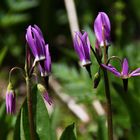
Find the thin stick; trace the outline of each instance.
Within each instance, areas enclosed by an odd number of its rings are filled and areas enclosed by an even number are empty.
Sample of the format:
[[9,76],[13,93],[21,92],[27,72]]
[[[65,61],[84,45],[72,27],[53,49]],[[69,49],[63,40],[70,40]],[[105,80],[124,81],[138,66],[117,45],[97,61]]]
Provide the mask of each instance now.
[[65,6],[67,11],[69,23],[70,24],[70,28],[72,36],[72,38],[74,38],[75,32],[75,31],[79,31],[79,27],[78,20],[76,12],[75,3],[74,5],[74,0],[64,0]]

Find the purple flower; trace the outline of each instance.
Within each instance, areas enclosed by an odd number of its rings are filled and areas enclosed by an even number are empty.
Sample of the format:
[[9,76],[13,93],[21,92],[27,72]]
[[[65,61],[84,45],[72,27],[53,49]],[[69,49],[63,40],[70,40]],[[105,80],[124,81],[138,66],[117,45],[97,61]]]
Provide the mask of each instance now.
[[15,94],[13,90],[7,90],[6,95],[6,108],[7,114],[14,114],[15,112],[15,105],[16,99]]
[[74,39],[74,48],[75,50],[78,55],[82,65],[85,66],[91,64],[90,57],[90,43],[87,32],[84,32],[83,34],[80,32],[76,32]]
[[49,48],[48,44],[46,45],[45,46],[45,60],[40,62],[39,67],[41,74],[41,76],[45,77],[49,75],[51,72],[51,58],[49,50]]
[[35,59],[36,62],[42,60],[46,59],[45,58],[45,47],[44,49],[45,45],[45,42],[41,31],[37,25],[33,25],[35,26],[33,27],[32,28],[30,24],[27,29],[26,36],[26,40],[30,48],[33,55],[34,55]]
[[94,29],[95,35],[98,41],[100,46],[102,46],[106,45],[106,46],[110,45],[110,34],[111,28],[110,21],[106,13],[102,12],[99,12],[99,13],[95,20],[94,25]]
[[125,58],[123,61],[122,67],[122,71],[120,72],[114,67],[110,64],[108,65],[102,64],[102,66],[114,74],[114,75],[123,79],[127,79],[131,77],[138,76],[140,76],[140,68],[138,68],[135,70],[131,72],[129,72],[129,68],[127,59]]
[[45,88],[42,84],[38,84],[37,87],[38,89],[42,95],[45,101],[50,105],[52,104],[52,101],[48,94],[47,90]]

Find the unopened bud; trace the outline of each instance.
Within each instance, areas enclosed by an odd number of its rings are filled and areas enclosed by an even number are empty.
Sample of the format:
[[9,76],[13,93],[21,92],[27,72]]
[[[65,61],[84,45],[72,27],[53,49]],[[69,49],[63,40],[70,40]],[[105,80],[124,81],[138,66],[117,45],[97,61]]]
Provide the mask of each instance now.
[[8,85],[6,95],[6,110],[7,114],[14,114],[15,112],[16,98],[15,92],[13,88],[11,81]]
[[98,71],[94,76],[94,88],[97,88],[99,84],[100,80],[100,73]]

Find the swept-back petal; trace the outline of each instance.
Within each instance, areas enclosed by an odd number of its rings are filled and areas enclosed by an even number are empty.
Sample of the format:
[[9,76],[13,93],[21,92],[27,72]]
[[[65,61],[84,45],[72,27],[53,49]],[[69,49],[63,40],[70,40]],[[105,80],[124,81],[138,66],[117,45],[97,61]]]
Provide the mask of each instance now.
[[26,36],[26,40],[31,50],[31,51],[35,58],[38,58],[38,54],[37,51],[34,40],[32,33],[32,29],[30,28],[32,28],[30,24],[27,29]]
[[140,68],[135,69],[137,70],[132,71],[129,75],[130,77],[133,76],[140,76]]
[[41,59],[45,59],[45,46],[44,42],[46,41],[42,41],[42,38],[39,33],[36,29],[32,27],[32,29],[34,36],[36,46],[37,52],[38,50],[38,54],[40,58]]
[[90,43],[87,32],[84,32],[84,33],[82,37],[83,48],[84,50],[85,59],[90,61]]
[[51,73],[51,58],[49,50],[49,45],[47,43],[45,46],[46,59],[45,62],[45,68],[48,74]]
[[124,58],[122,66],[122,75],[124,76],[128,76],[129,66],[128,67],[128,62],[126,58]]
[[83,49],[81,45],[81,42],[78,35],[77,34],[76,32],[74,39],[74,48],[76,52],[79,57],[79,58],[81,62],[84,58],[83,53]]
[[101,64],[101,66],[102,66],[114,74],[115,76],[120,77],[121,77],[121,73],[117,70],[116,69],[116,68],[109,64],[108,66],[104,64]]

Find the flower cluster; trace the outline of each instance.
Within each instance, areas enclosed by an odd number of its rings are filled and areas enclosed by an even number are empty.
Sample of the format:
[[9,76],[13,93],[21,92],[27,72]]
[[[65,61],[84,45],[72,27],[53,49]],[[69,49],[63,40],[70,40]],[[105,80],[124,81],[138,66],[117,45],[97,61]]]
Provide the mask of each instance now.
[[41,73],[41,76],[46,77],[44,76],[48,76],[51,72],[51,59],[49,49],[49,45],[45,43],[42,32],[41,32],[40,28],[36,25],[35,24],[33,28],[31,25],[27,28],[26,36],[26,40],[31,51],[35,59],[35,62],[39,62],[39,69]]
[[[48,88],[48,84],[49,76],[51,72],[51,58],[49,50],[49,45],[45,43],[45,41],[42,33],[39,27],[36,25],[33,26],[29,25],[27,29],[25,37],[29,48],[27,48],[27,55],[26,62],[28,67],[28,72],[27,72],[29,77],[31,77],[33,73],[34,68],[37,64],[42,77],[44,77],[45,83],[47,88]],[[12,114],[15,113],[15,109],[16,99],[14,90],[12,85],[11,82],[10,83],[8,86],[6,94],[6,109],[8,114]],[[50,104],[52,103],[50,98],[49,97],[48,92],[43,92],[45,91],[45,87],[41,90],[43,97],[48,104]],[[30,64],[32,58],[33,58],[33,62],[32,67]],[[11,79],[11,74],[13,69],[11,69],[9,76]],[[34,57],[29,57],[32,55]],[[22,68],[18,68],[16,69],[20,69]],[[43,87],[43,86],[44,85],[40,86]],[[40,83],[39,85],[41,85]]]
[[[47,84],[46,86],[48,89],[48,83],[49,78],[48,78],[51,72],[51,58],[49,50],[49,45],[44,43],[46,42],[45,41],[42,33],[40,29],[37,25],[34,25],[32,28],[31,24],[27,29],[26,36],[26,40],[31,51],[34,57],[35,64],[37,61],[38,63],[38,67],[42,77],[44,77],[46,83],[44,84]],[[44,89],[43,92],[43,96],[46,102],[47,101],[50,105],[51,103],[51,101],[48,95],[48,92],[44,92]],[[41,88],[43,86],[42,84]],[[40,83],[39,85],[41,85]],[[45,87],[44,88],[45,90]],[[42,93],[42,90],[41,91]]]
[[[128,78],[136,76],[140,76],[140,68],[138,68],[135,70],[131,72],[129,72],[128,61],[126,58],[123,60],[122,67],[122,71],[120,72],[114,67],[110,64],[105,64],[108,62],[106,61],[102,62],[102,51],[100,47],[104,47],[105,51],[104,50],[104,55],[108,56],[108,47],[111,43],[111,26],[109,18],[106,13],[100,11],[96,18],[94,24],[94,30],[96,39],[95,46],[95,51],[92,49],[93,52],[97,60],[99,60],[98,62],[101,67],[109,71],[119,78],[123,79],[123,81],[125,81],[124,79],[128,79]],[[77,32],[75,33],[74,44],[74,48],[79,57],[80,61],[82,65],[87,67],[90,63],[91,65],[90,54],[90,47],[90,43],[87,32],[85,32],[82,34],[81,32]],[[98,71],[98,76],[97,78],[97,73],[94,77],[94,83],[97,83],[93,86],[96,88],[100,80],[100,75]]]

